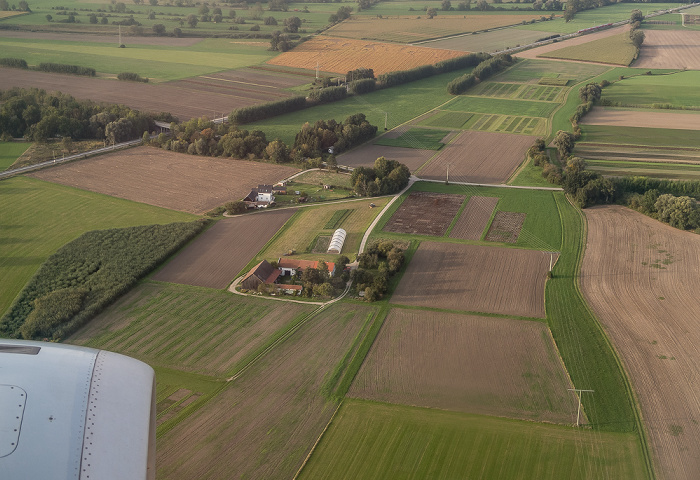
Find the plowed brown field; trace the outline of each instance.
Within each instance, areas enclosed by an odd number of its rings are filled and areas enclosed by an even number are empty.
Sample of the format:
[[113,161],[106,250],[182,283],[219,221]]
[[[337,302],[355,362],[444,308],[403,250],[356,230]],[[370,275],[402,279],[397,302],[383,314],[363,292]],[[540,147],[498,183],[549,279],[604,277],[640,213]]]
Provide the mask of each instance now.
[[213,288],[225,288],[243,268],[286,222],[295,213],[293,208],[222,219],[190,244],[169,263],[153,276],[154,280]]
[[594,107],[593,110],[586,115],[581,120],[580,124],[599,125],[624,126],[650,128],[658,128],[700,130],[700,115],[691,112],[685,113],[656,112],[627,110],[607,109],[599,107]]
[[323,383],[348,351],[353,354],[353,342],[363,329],[369,316],[375,314],[372,307],[361,305],[340,305],[329,308],[304,326],[237,379],[233,381],[211,401],[180,423],[159,440],[157,462],[159,479],[289,479],[294,476],[336,409],[338,403],[326,399],[321,393]]
[[572,388],[546,324],[539,322],[399,309],[394,308],[385,321],[349,392],[348,396],[386,402],[445,409],[470,413],[570,424],[575,422],[576,407],[573,396],[566,389]]
[[31,175],[40,179],[157,206],[198,214],[204,213],[229,201],[241,199],[256,185],[274,183],[300,171],[295,168],[285,166],[231,159],[194,156],[148,147],[139,147],[61,165],[40,171]]
[[640,404],[644,424],[652,451],[652,459],[659,479],[687,480],[699,478],[700,466],[700,400],[697,381],[700,373],[700,274],[700,236],[678,230],[619,205],[585,209],[588,226],[588,241],[582,269],[581,285],[584,295],[608,333],[625,366]]
[[550,259],[549,254],[540,251],[512,249],[496,247],[429,242],[425,241],[420,244],[390,301],[395,304],[443,308],[456,310],[536,317],[544,317],[544,287]]
[[465,131],[454,140],[443,148],[438,156],[434,158],[418,172],[418,176],[426,179],[445,180],[448,166],[449,170],[450,180],[456,181],[478,183],[504,183],[523,161],[526,151],[534,142],[536,137],[531,136],[473,131]]
[[700,31],[666,30],[645,30],[645,40],[638,59],[632,66],[638,68],[675,68],[700,69]]
[[479,240],[491,217],[493,210],[500,199],[496,197],[490,197],[472,196],[462,212],[462,213],[450,232],[450,237],[471,240]]
[[293,49],[269,60],[268,64],[285,66],[313,70],[319,65],[323,71],[345,74],[351,70],[359,68],[373,68],[375,75],[398,70],[408,70],[422,65],[433,64],[446,59],[463,56],[464,52],[384,43],[351,39],[317,36]]
[[409,195],[391,217],[384,228],[385,231],[401,233],[437,236],[443,236],[447,230],[465,198],[463,195],[422,192],[414,192]]

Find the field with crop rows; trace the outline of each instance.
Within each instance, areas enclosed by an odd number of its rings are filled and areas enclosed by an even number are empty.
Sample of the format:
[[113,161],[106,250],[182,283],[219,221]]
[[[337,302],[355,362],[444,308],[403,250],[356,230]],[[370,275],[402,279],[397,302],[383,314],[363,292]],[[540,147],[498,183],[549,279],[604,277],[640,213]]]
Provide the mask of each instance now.
[[360,400],[346,400],[298,478],[305,480],[327,479],[350,480],[361,478],[414,478],[418,479],[441,478],[478,478],[491,479],[514,478],[565,478],[573,480],[597,478],[610,478],[629,480],[644,478],[643,459],[636,436],[629,434],[603,433],[561,426],[414,407],[393,405]]
[[700,91],[696,88],[700,81],[700,71],[691,70],[672,73],[667,75],[660,74],[668,71],[654,71],[654,75],[643,75],[648,70],[636,69],[629,69],[625,71],[614,71],[618,75],[638,75],[618,81],[603,89],[602,98],[624,105],[633,107],[652,108],[656,105],[666,108],[685,108],[689,107],[700,108]]
[[697,373],[699,336],[696,323],[700,310],[698,269],[700,265],[697,253],[700,246],[700,236],[679,230],[621,206],[604,206],[585,210],[588,223],[588,240],[581,273],[582,291],[611,339],[627,371],[639,402],[658,478],[691,479],[700,468],[700,448],[695,440],[700,434],[700,426],[695,419],[700,411],[700,404],[695,387],[689,380]]
[[311,311],[311,307],[301,304],[274,302],[234,295],[225,292],[201,289],[179,285],[145,282],[130,292],[69,339],[70,343],[119,352],[139,359],[152,365],[215,377],[230,375],[254,352],[260,349],[275,333],[293,324]]
[[300,171],[294,167],[224,158],[200,157],[168,151],[152,147],[138,147],[61,165],[32,174],[36,178],[135,201],[191,213],[201,214],[230,201],[242,199],[251,189],[259,184],[271,184]]
[[485,82],[478,85],[469,91],[470,95],[488,97],[528,100],[533,100],[551,102],[559,102],[563,96],[566,89],[559,86],[537,85],[529,84],[511,83]]
[[294,213],[294,209],[285,209],[238,216],[221,220],[189,244],[174,258],[153,276],[154,280],[220,289],[228,286],[256,254],[278,232]]
[[564,424],[575,423],[576,401],[566,388],[572,388],[545,323],[500,318],[463,315],[394,308],[390,313],[347,394],[351,397],[393,403],[496,416]]
[[[390,301],[394,304],[440,308],[463,311],[534,317],[544,317],[544,288],[551,255],[541,251],[512,249],[475,245],[465,245],[423,241],[417,250]],[[469,296],[462,293],[469,292]]]
[[546,133],[547,122],[544,118],[517,116],[484,114],[464,112],[437,110],[434,114],[420,121],[421,125],[446,128],[465,129],[488,132],[498,132],[531,135],[541,135]]
[[17,177],[0,181],[0,224],[2,228],[3,253],[0,257],[0,276],[2,283],[0,290],[0,312],[4,313],[16,296],[42,263],[61,246],[90,230],[195,220],[195,216],[63,186],[24,177]]
[[645,40],[638,59],[633,66],[640,68],[700,69],[700,31],[674,30],[645,30]]
[[519,45],[524,45],[535,42],[553,34],[552,32],[532,31],[527,31],[516,28],[507,28],[492,31],[469,35],[462,35],[449,38],[421,43],[421,46],[440,49],[457,50],[468,52],[493,52],[502,50]]
[[449,237],[476,241],[480,240],[484,231],[492,217],[493,211],[500,200],[496,197],[485,197],[473,195],[469,200],[457,219],[453,224],[449,232]]
[[554,110],[560,104],[553,102],[548,102],[494,98],[466,95],[458,97],[453,101],[441,108],[444,110],[504,115],[548,118]]
[[330,28],[326,33],[332,36],[364,40],[371,40],[404,43],[413,43],[438,38],[518,24],[533,19],[539,20],[542,15],[522,14],[515,15],[469,15],[461,16],[439,15],[431,19],[424,15],[418,16],[409,16],[398,18],[379,18],[375,16],[353,15],[350,19]]
[[636,48],[632,43],[627,32],[623,32],[577,45],[565,46],[562,48],[545,53],[541,53],[539,57],[601,63],[626,66],[633,62],[636,52]]
[[529,58],[520,60],[514,67],[510,68],[491,79],[498,82],[537,83],[543,78],[554,79],[569,79],[571,83],[578,83],[589,78],[600,74],[608,69],[608,67],[591,64],[568,62],[563,62]]
[[627,175],[669,179],[690,180],[700,180],[700,165],[696,164],[658,163],[647,161],[597,160],[592,160],[582,156],[586,161],[587,169],[609,176],[622,176]]
[[342,74],[357,68],[373,68],[375,75],[398,70],[406,70],[419,66],[436,63],[451,58],[463,56],[465,52],[431,49],[427,48],[342,38],[322,36],[317,36],[293,49],[269,60],[267,64],[303,68],[313,70],[319,65],[326,71]]
[[667,147],[671,150],[687,148],[695,149],[700,148],[700,139],[694,130],[659,128],[629,127],[604,125],[583,125],[582,130],[581,144],[606,144],[636,146]]
[[370,305],[333,305],[315,317],[223,389],[218,395],[159,439],[157,465],[159,479],[203,478],[245,478],[288,479],[294,476],[336,409],[338,403],[324,394],[337,381],[362,340],[376,311]]

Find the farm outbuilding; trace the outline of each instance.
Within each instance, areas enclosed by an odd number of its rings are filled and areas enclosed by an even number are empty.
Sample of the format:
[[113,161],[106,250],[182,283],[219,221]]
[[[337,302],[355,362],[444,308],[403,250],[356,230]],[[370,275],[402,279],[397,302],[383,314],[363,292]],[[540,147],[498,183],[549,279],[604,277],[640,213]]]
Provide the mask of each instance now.
[[347,234],[345,230],[339,227],[334,233],[329,244],[327,251],[327,253],[331,253],[340,254]]

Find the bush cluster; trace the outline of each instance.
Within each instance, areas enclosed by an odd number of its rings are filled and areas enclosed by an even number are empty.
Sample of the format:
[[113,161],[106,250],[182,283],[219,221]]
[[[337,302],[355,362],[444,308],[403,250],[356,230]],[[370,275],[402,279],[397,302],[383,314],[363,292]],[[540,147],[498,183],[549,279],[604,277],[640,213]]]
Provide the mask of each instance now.
[[679,229],[695,229],[700,228],[700,204],[693,198],[686,196],[676,196],[669,194],[660,194],[659,190],[655,189],[651,189],[642,194],[635,193],[629,196],[627,204],[630,207]]
[[275,116],[293,112],[307,107],[307,101],[305,96],[297,96],[290,98],[272,102],[240,108],[232,111],[228,118],[230,123],[238,125],[254,122]]
[[407,186],[410,178],[410,170],[404,165],[395,160],[389,160],[384,157],[380,157],[375,160],[374,168],[362,167],[358,167],[353,170],[351,177],[351,182],[356,194],[364,196],[389,195],[400,191]]
[[139,82],[148,83],[150,79],[142,77],[139,74],[130,72],[123,72],[118,74],[117,78],[119,79],[117,80]]
[[341,124],[332,119],[326,121],[320,120],[313,124],[305,123],[295,137],[291,153],[293,159],[298,162],[307,157],[319,157],[333,147],[333,154],[337,154],[374,137],[377,131],[377,127],[370,124],[362,112],[348,117]]
[[334,87],[330,87],[322,88],[314,90],[310,93],[309,98],[312,102],[317,103],[326,103],[341,100],[347,97],[347,89],[343,86],[336,86]]
[[400,270],[406,260],[403,248],[398,244],[391,241],[378,241],[369,245],[365,251],[358,256],[359,268],[353,271],[351,277],[354,283],[353,288],[359,292],[364,292],[365,301],[371,302],[379,300],[388,291],[389,279]]
[[351,92],[355,94],[363,94],[368,93],[374,91],[377,87],[377,83],[375,79],[365,78],[367,79],[354,80],[348,83]]
[[23,59],[7,57],[5,58],[0,58],[0,65],[3,66],[15,68],[28,69],[28,63]]
[[207,221],[199,220],[194,222],[144,226],[88,232],[64,246],[45,261],[34,276],[20,293],[8,312],[0,320],[0,336],[14,338],[37,339],[46,338],[57,340],[64,338],[82,326],[120,296],[128,291],[135,283],[203,229]]
[[62,73],[71,74],[85,76],[91,76],[95,77],[96,73],[95,69],[91,68],[74,65],[46,62],[39,63],[38,70],[46,72]]

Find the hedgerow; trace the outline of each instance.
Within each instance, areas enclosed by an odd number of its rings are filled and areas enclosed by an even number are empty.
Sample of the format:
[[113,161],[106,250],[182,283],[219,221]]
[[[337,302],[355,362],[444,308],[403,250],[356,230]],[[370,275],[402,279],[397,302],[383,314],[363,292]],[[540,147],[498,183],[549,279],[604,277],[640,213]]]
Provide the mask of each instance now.
[[297,96],[282,100],[245,107],[233,110],[229,116],[229,123],[240,125],[253,122],[303,109],[307,106],[306,96]]
[[139,74],[131,72],[122,72],[117,75],[118,80],[127,81],[131,81],[147,83],[150,82],[148,78],[141,77]]
[[47,62],[39,63],[38,69],[46,72],[63,73],[86,76],[96,76],[96,70],[92,68],[84,67],[75,65],[71,65]]
[[71,334],[100,312],[204,228],[207,220],[199,220],[194,222],[143,226],[87,232],[64,246],[46,260],[19,295],[9,310],[0,320],[0,336],[14,338],[39,339],[44,338],[59,340]]
[[24,59],[14,58],[4,57],[6,58],[0,58],[0,65],[8,67],[26,69],[28,69],[28,64]]

